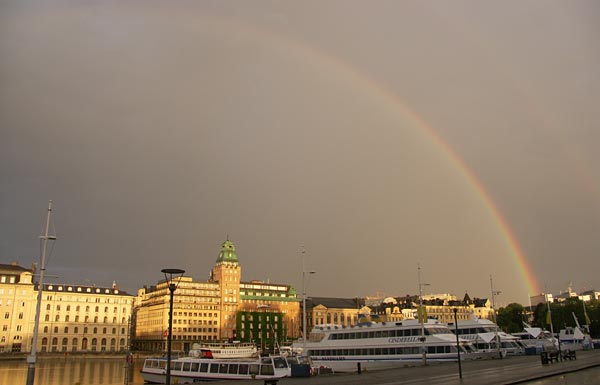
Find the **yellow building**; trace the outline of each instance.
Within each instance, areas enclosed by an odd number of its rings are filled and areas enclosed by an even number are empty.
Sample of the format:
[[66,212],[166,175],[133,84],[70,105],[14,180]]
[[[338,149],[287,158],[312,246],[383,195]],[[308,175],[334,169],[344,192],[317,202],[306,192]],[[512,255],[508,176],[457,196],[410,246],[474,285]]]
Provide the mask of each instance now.
[[[218,284],[211,282],[194,282],[191,277],[181,277],[177,288],[173,298],[173,324],[172,351],[188,351],[192,343],[198,341],[214,341],[219,339],[220,305],[220,289]],[[135,318],[135,338],[134,345],[138,350],[151,351],[164,351],[166,347],[168,331],[168,320],[170,294],[167,281],[161,281],[155,287],[139,289],[136,301]]]
[[[39,328],[36,350],[40,352],[114,352],[127,350],[128,345],[130,320],[133,303],[133,296],[121,291],[114,285],[110,288],[57,284],[44,284],[41,301]],[[0,339],[0,351],[30,351],[32,342],[35,319],[35,311],[39,286],[32,282],[33,271],[14,265],[0,265],[0,297],[2,312],[2,333]]]
[[[274,284],[257,281],[241,282],[241,269],[233,242],[227,239],[223,244],[208,281],[195,281],[190,277],[182,277],[174,294],[172,351],[188,351],[193,343],[199,341],[212,341],[232,339],[250,340],[265,339],[265,335],[271,328],[275,329],[279,339],[290,337],[297,333],[299,308],[297,295],[294,289],[287,285]],[[168,324],[169,300],[168,282],[162,280],[155,287],[139,289],[136,301],[135,320],[135,347],[140,350],[151,351],[164,351],[166,347]],[[250,328],[256,328],[254,333]],[[274,325],[273,320],[278,320]]]
[[32,281],[33,273],[33,269],[26,269],[14,263],[12,264],[0,264],[0,352],[26,352],[30,351],[33,331],[33,325],[35,313],[35,300],[34,287]]

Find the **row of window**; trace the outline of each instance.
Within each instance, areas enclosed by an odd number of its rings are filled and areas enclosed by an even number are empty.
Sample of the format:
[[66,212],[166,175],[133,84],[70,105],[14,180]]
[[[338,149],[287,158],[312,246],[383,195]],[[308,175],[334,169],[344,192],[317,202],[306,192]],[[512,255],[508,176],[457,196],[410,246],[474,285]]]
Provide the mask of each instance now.
[[[421,336],[422,328],[412,328],[410,329],[396,329],[390,330],[368,331],[349,332],[341,333],[331,333],[328,340],[364,339],[398,337],[417,336]],[[424,329],[425,335],[442,334],[450,334],[451,332],[449,329],[440,327],[429,327]]]
[[[340,349],[312,349],[308,352],[310,356],[369,356],[392,355],[421,354],[423,350],[423,346],[408,346],[406,347],[372,348]],[[456,353],[456,346],[452,345],[440,345],[438,346],[426,346],[428,355],[429,354]]]
[[[211,363],[181,362],[176,361],[172,363],[171,371],[181,371],[193,373],[195,372],[202,373],[215,373],[237,375],[274,375],[274,367],[270,362],[265,364],[248,364],[226,363]],[[147,360],[145,364],[147,368],[155,368],[166,369],[166,361],[162,360]],[[285,367],[285,362],[281,363],[282,367]]]
[[[69,328],[68,326],[63,328],[63,334],[68,334],[69,332]],[[79,329],[78,327],[74,327],[73,331],[74,335],[79,333]],[[96,334],[98,333],[98,329],[99,328],[95,327],[91,330],[93,330],[92,334]],[[44,333],[49,333],[49,327],[45,326],[43,330]],[[55,326],[53,330],[54,333],[59,333],[59,327]],[[102,334],[107,334],[108,330],[106,327],[102,329]],[[83,333],[86,334],[88,333],[88,327],[84,327],[83,329]],[[112,328],[112,333],[110,334],[117,334],[117,328]],[[121,328],[121,330],[120,334],[125,334],[125,328]]]
[[[98,338],[92,338],[91,342],[91,346],[88,346],[90,342],[87,338],[83,338],[80,346],[78,338],[72,338],[71,343],[71,351],[79,351],[77,350],[85,351],[90,350],[94,352],[98,350]],[[59,352],[58,338],[52,338],[51,345],[48,347],[49,339],[45,337],[42,340],[42,352],[50,351],[55,352]],[[108,341],[105,337],[100,340],[100,351],[116,351],[116,339],[112,338],[110,341],[110,346],[107,345]],[[60,351],[65,352],[68,350],[69,341],[68,338],[62,338]],[[121,338],[119,341],[119,349],[123,350],[125,346],[125,339]]]
[[[81,306],[77,305],[75,309],[76,312],[79,312],[81,310]],[[47,304],[46,308],[47,312],[51,310],[51,304]],[[59,304],[57,305],[56,306],[56,311],[61,311],[61,305]],[[100,306],[95,306],[95,311],[97,314],[100,310]],[[118,313],[118,307],[115,306],[113,309],[113,313]],[[71,305],[66,305],[66,311],[71,311]],[[109,307],[105,305],[104,310],[105,313],[109,312]],[[122,310],[123,314],[127,313],[127,307],[123,307]],[[90,306],[86,306],[85,308],[85,312],[89,312],[90,310]]]
[[[79,315],[75,316],[73,321],[71,319],[69,315],[64,316],[64,322],[81,322],[87,323],[90,322],[99,323],[99,317],[95,316],[92,322],[92,318],[90,316],[86,316],[81,320]],[[50,322],[50,315],[46,314],[44,318],[44,322]],[[60,315],[56,315],[54,318],[54,322],[60,322]],[[109,318],[105,316],[103,319],[103,323],[109,323]],[[117,323],[117,317],[112,317],[112,323]],[[121,318],[121,323],[126,323],[127,319],[124,317]]]

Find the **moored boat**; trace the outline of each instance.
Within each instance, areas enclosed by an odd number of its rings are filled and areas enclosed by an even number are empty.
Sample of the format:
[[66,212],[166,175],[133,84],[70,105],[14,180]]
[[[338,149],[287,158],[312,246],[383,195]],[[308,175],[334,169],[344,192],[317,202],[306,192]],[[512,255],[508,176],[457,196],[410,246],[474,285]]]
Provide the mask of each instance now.
[[252,343],[232,342],[224,342],[220,343],[194,343],[189,353],[191,357],[202,358],[200,357],[220,359],[227,359],[248,358],[257,356],[258,353],[256,345]]
[[457,328],[459,336],[473,343],[479,352],[496,352],[498,356],[503,357],[507,355],[521,355],[525,354],[525,345],[521,342],[520,338],[500,330],[498,326],[493,322],[487,319],[482,319],[474,317],[470,319],[458,321],[456,328],[453,322],[448,324],[451,331],[455,333]]
[[[187,357],[172,359],[170,375],[172,383],[183,384],[188,384],[206,381],[223,380],[261,379],[265,380],[282,378],[290,375],[291,370],[285,358],[280,356],[233,359],[222,359]],[[148,383],[164,384],[166,379],[167,357],[147,358],[141,371],[144,381]]]
[[[415,320],[407,320],[399,322],[374,322],[360,323],[354,326],[322,325],[316,326],[309,335],[304,354],[310,358],[314,366],[327,366],[338,372],[361,370],[373,370],[415,365],[420,364],[425,356],[426,362],[439,362],[454,361],[458,360],[457,349],[457,338],[446,325],[434,320],[428,320],[422,324]],[[458,344],[460,351],[461,359],[477,359],[486,356],[477,352],[471,343],[459,337]]]

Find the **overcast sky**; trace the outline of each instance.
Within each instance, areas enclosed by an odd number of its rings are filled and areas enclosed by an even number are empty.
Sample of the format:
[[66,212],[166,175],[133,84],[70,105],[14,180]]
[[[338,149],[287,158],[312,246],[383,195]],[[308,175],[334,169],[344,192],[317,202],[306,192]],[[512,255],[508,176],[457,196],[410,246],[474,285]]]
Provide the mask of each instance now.
[[421,267],[424,292],[490,297],[492,276],[499,306],[515,301],[525,304],[531,291],[505,232],[477,186],[482,186],[513,234],[540,289],[558,293],[572,283],[574,290],[600,289],[600,168],[600,75],[600,2],[588,1],[39,1],[7,0],[0,3],[0,262],[29,266],[40,259],[39,243],[49,198],[54,201],[53,223],[58,237],[47,268],[61,283],[110,285],[114,280],[129,293],[160,280],[162,267],[180,267],[197,280],[206,280],[227,235],[235,243],[244,281],[257,279],[293,285],[301,292],[301,247],[305,247],[305,270],[314,270],[307,288],[308,295],[349,297],[381,294],[394,297],[418,293],[417,265]]

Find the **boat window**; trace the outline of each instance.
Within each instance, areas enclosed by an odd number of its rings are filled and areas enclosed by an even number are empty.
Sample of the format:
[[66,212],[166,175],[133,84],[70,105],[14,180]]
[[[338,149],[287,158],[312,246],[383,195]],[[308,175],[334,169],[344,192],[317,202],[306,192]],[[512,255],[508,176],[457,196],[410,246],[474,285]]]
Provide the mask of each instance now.
[[228,373],[231,374],[237,374],[238,372],[238,364],[230,364],[229,367]]
[[186,362],[184,363],[183,364],[183,369],[181,370],[186,371],[190,371],[191,367],[191,363],[187,362]]
[[219,373],[228,373],[228,364],[219,364]]
[[209,364],[207,363],[202,363],[201,362],[199,371],[205,373],[209,370],[208,369]]
[[181,371],[182,367],[182,362],[176,362],[178,361],[174,362],[173,361],[173,365],[172,370],[177,371]]
[[218,373],[219,371],[219,365],[217,364],[211,364],[210,367],[210,373]]
[[261,365],[260,368],[260,374],[263,375],[274,375],[274,370],[272,365]]
[[248,373],[248,365],[246,364],[240,364],[239,367],[239,374],[242,375],[247,375]]
[[166,367],[167,362],[162,360],[160,361],[159,362],[159,368],[163,369],[167,368]]
[[253,374],[258,375],[259,373],[259,365],[257,364],[251,364],[249,367],[249,374],[251,375]]
[[286,360],[283,358],[277,357],[273,359],[273,363],[276,368],[287,368],[288,366]]
[[199,364],[197,363],[192,363],[191,367],[191,371],[193,372],[197,372],[199,368]]
[[262,357],[261,360],[261,364],[271,364],[271,358],[269,357]]

